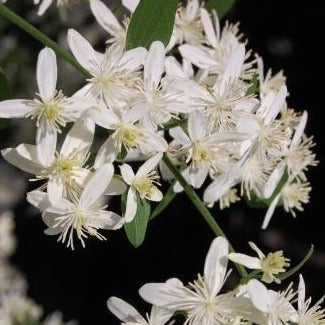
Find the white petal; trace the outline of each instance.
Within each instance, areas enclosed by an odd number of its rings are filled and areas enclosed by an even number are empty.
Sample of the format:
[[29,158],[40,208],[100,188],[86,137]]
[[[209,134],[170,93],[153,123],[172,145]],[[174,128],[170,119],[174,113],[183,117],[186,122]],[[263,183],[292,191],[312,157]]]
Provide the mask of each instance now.
[[259,249],[255,243],[251,242],[248,243],[251,248],[256,252],[260,260],[263,260],[265,258],[265,254]]
[[105,192],[105,195],[121,195],[125,192],[127,188],[124,182],[118,179],[113,177],[108,187]]
[[73,54],[81,65],[92,73],[99,72],[100,63],[98,60],[98,54],[93,48],[87,40],[76,31],[72,29],[69,29],[68,34],[68,42],[71,50]]
[[157,88],[159,84],[162,74],[164,70],[165,60],[165,48],[163,43],[159,41],[156,41],[151,44],[144,66],[144,81],[145,89],[151,91]]
[[186,74],[184,73],[183,68],[179,62],[173,57],[172,56],[168,56],[165,60],[166,75],[172,77],[187,78]]
[[124,181],[129,185],[131,185],[133,181],[135,176],[131,166],[127,164],[122,164],[124,165],[119,166],[121,173],[121,175]]
[[75,207],[73,203],[62,197],[54,204],[56,205],[51,205],[50,207],[46,209],[46,212],[62,215],[67,214],[72,212],[70,211],[74,211]]
[[111,135],[104,143],[100,148],[97,153],[96,158],[94,164],[94,168],[96,169],[100,168],[103,164],[109,163],[113,163],[116,158],[118,154],[119,149],[115,146],[115,141]]
[[261,269],[261,262],[258,258],[249,256],[244,254],[236,253],[230,253],[228,256],[229,260],[230,260],[235,263],[243,265],[248,268],[251,269]]
[[131,13],[133,13],[138,5],[139,1],[140,0],[122,0],[122,3],[124,7],[128,9]]
[[189,177],[190,183],[194,188],[201,188],[201,187],[206,179],[209,169],[206,165],[206,167],[199,167],[195,168],[192,166],[191,165]]
[[270,198],[275,190],[281,179],[282,178],[286,168],[286,165],[284,161],[281,161],[274,169],[270,175],[265,185],[264,186],[263,194],[264,198]]
[[64,186],[62,178],[54,177],[50,179],[47,185],[47,191],[49,199],[52,205],[55,205],[62,199],[64,191]]
[[145,58],[147,54],[147,50],[142,47],[138,47],[127,51],[120,60],[119,63],[119,67],[123,69],[126,69],[131,71],[136,70],[144,63]]
[[211,296],[215,296],[220,290],[224,282],[227,269],[227,263],[228,259],[229,247],[227,240],[223,237],[219,237],[214,239],[211,245],[206,258],[204,268],[204,278],[208,286]]
[[19,118],[27,116],[25,115],[31,112],[32,108],[33,107],[29,104],[33,104],[33,101],[29,100],[24,100],[15,99],[11,100],[5,100],[0,102],[0,117],[3,118]]
[[158,133],[150,132],[148,131],[144,133],[146,137],[145,142],[144,142],[139,145],[140,150],[146,155],[152,155],[153,153],[160,152],[159,154],[168,150],[168,144],[166,140]]
[[275,119],[280,112],[284,106],[287,94],[288,94],[286,86],[282,86],[279,91],[274,98],[273,102],[271,104],[266,112],[265,120],[265,124],[268,124]]
[[171,128],[169,131],[170,136],[174,138],[176,143],[176,144],[184,146],[184,145],[188,145],[191,141],[189,137],[187,135],[183,130],[181,127],[173,127],[175,128]]
[[47,101],[51,99],[55,96],[57,79],[57,64],[55,52],[51,49],[46,47],[39,54],[37,64],[37,81],[40,95],[43,101]]
[[117,126],[120,122],[119,118],[113,111],[102,105],[99,107],[97,107],[93,110],[90,113],[95,123],[100,126],[104,128],[113,130],[117,128]]
[[95,17],[97,21],[106,31],[112,35],[115,35],[122,27],[112,12],[102,1],[96,0],[91,0],[90,3],[90,8]]
[[156,187],[155,186],[152,190],[152,192],[148,195],[146,195],[146,198],[149,200],[157,202],[161,201],[163,199],[163,195],[161,191]]
[[299,311],[303,311],[304,306],[305,302],[305,283],[302,275],[300,273],[299,278],[298,295],[298,309]]
[[1,153],[4,159],[16,167],[26,172],[36,175],[40,173],[43,168],[37,160],[36,147],[32,145],[26,144],[22,144],[15,148],[9,148],[1,150]]
[[42,219],[43,221],[46,225],[48,228],[43,232],[47,235],[49,235],[51,236],[60,234],[63,230],[63,228],[61,227],[54,227],[57,221],[56,222],[56,218],[59,216],[57,215],[58,214],[45,212],[45,213],[42,214]]
[[206,9],[202,8],[201,8],[200,12],[201,20],[207,39],[212,47],[217,47],[217,42],[218,42],[217,38],[213,25],[212,20],[209,14]]
[[125,218],[125,222],[127,223],[131,222],[134,218],[136,214],[137,210],[137,199],[135,190],[131,187],[130,186],[127,196],[126,208],[124,218]]
[[186,45],[182,45],[178,48],[182,56],[198,67],[202,69],[208,69],[215,66],[216,64],[215,60],[212,59],[208,54],[208,53],[197,47],[190,45],[184,44]]
[[44,166],[48,166],[53,162],[56,149],[57,139],[57,134],[56,130],[52,127],[49,127],[45,121],[40,121],[40,124],[37,130],[36,137],[36,141],[37,155],[38,159]]
[[264,219],[262,226],[262,229],[266,229],[273,215],[279,201],[281,196],[281,193],[279,193],[273,200],[269,207],[265,216]]
[[49,201],[47,193],[37,190],[35,190],[28,193],[27,194],[27,201],[31,204],[36,207],[41,211],[44,211],[50,207],[51,205],[50,201]]
[[90,216],[89,222],[90,226],[97,228],[105,229],[110,230],[115,230],[119,229],[123,226],[124,222],[124,218],[113,212],[109,211],[104,211],[98,215],[94,216]]
[[95,124],[92,119],[88,116],[83,116],[75,122],[73,126],[68,133],[64,141],[60,153],[65,156],[68,156],[74,152],[78,151],[79,152],[83,152],[87,154],[92,144],[94,136],[95,128]]
[[124,323],[145,323],[145,321],[142,316],[138,313],[136,309],[134,308],[129,304],[123,300],[116,297],[110,297],[107,302],[107,306],[111,313],[112,313]]
[[294,135],[292,139],[290,147],[294,147],[298,145],[304,133],[305,128],[307,123],[308,118],[308,114],[307,111],[304,111],[300,119],[299,123],[297,127]]
[[253,304],[257,309],[263,312],[268,312],[270,304],[270,300],[267,288],[259,281],[254,279],[248,282],[247,286],[247,290]]
[[[150,322],[151,320],[152,324],[162,325],[166,324],[169,319],[171,318],[175,311],[168,309],[155,306],[152,306],[150,317]],[[172,323],[170,323],[170,325],[174,324]]]
[[206,135],[207,131],[207,122],[202,112],[196,111],[189,113],[188,122],[188,129],[189,135],[192,141],[201,140]]
[[163,155],[162,153],[159,153],[154,156],[148,159],[138,170],[136,174],[136,176],[144,176],[146,175],[156,167],[160,161],[162,159]]
[[114,173],[114,168],[112,164],[105,164],[97,170],[88,182],[82,192],[80,199],[80,206],[84,208],[90,207],[93,204],[104,194],[106,189],[111,181]]
[[42,16],[49,7],[52,4],[53,0],[43,0],[40,5],[39,8],[38,13],[36,13],[40,16]]

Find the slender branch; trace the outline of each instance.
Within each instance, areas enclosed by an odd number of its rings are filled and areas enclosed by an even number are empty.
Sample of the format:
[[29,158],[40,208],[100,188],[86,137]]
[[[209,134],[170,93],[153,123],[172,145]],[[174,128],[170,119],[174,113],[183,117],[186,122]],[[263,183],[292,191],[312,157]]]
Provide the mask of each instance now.
[[[163,159],[163,160],[171,172],[172,172],[176,179],[182,186],[185,192],[189,198],[205,220],[215,235],[220,236],[227,238],[223,231],[202,201],[196,193],[183,177],[179,171],[165,153]],[[241,265],[235,264],[237,270],[241,277],[243,278],[247,277],[248,274],[245,268]],[[235,252],[233,247],[229,242],[230,251]]]
[[173,182],[165,194],[162,201],[159,202],[159,203],[153,211],[150,217],[150,220],[154,219],[156,217],[164,211],[167,206],[173,201],[177,194],[173,189],[175,184],[175,182]]
[[47,36],[14,12],[4,5],[0,3],[0,15],[4,17],[19,27],[27,33],[46,46],[52,48],[57,54],[59,56],[68,62],[80,72],[87,78],[91,77],[90,73],[80,65],[77,61],[69,52],[62,48],[54,41]]

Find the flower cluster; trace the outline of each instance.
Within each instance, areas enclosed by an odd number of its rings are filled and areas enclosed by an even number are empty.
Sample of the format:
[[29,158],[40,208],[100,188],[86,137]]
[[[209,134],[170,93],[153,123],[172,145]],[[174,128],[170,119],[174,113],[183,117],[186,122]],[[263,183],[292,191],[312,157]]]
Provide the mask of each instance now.
[[27,324],[44,325],[74,325],[74,322],[65,323],[63,322],[61,313],[57,312],[50,315],[42,321],[41,320],[43,313],[42,308],[38,305],[26,295],[27,287],[25,279],[13,266],[11,266],[8,260],[15,250],[16,239],[14,235],[14,229],[15,225],[13,215],[11,212],[7,211],[0,215],[0,325],[23,325]]
[[[148,50],[142,47],[125,50],[126,35],[129,21],[127,17],[122,24],[100,0],[90,0],[90,7],[99,24],[108,32],[107,50],[103,53],[96,51],[86,39],[75,30],[68,30],[68,42],[73,55],[89,74],[84,86],[70,97],[57,88],[57,60],[53,50],[46,48],[39,53],[36,72],[38,91],[32,100],[7,100],[0,102],[0,118],[31,118],[37,126],[35,145],[25,144],[2,150],[3,157],[13,165],[33,175],[33,179],[41,182],[40,187],[28,194],[28,201],[41,210],[49,235],[59,235],[58,239],[74,249],[74,235],[85,245],[84,240],[90,236],[106,239],[98,230],[103,229],[116,230],[135,218],[138,198],[157,202],[162,200],[163,194],[158,190],[160,174],[164,180],[173,181],[173,176],[162,161],[163,153],[179,167],[185,179],[195,190],[206,185],[203,198],[207,206],[212,207],[217,201],[222,209],[244,197],[251,202],[258,200],[269,205],[262,228],[267,227],[276,207],[280,205],[295,216],[295,210],[303,210],[303,204],[308,202],[311,188],[305,174],[309,166],[316,166],[313,139],[304,133],[307,121],[307,112],[298,113],[287,106],[288,93],[282,72],[272,76],[270,71],[265,75],[261,58],[250,51],[237,26],[227,23],[222,30],[216,12],[209,14],[197,0],[189,0],[185,7],[179,7],[171,40],[166,47],[159,41],[153,42]],[[107,196],[120,195],[126,191],[126,209],[122,216],[107,210]],[[108,137],[96,152],[92,150],[95,130],[99,127],[107,131]],[[72,125],[63,142],[59,145],[58,136],[67,124]],[[132,14],[139,1],[122,1]],[[127,162],[144,161],[135,174]],[[174,192],[182,192],[182,186],[175,180]],[[49,5],[51,1],[43,1],[42,5]]]
[[[325,311],[321,306],[323,298],[311,307],[311,298],[305,299],[305,285],[303,277],[300,275],[299,287],[296,291],[291,283],[284,291],[275,291],[267,288],[260,280],[247,278],[246,284],[240,285],[226,293],[222,288],[231,271],[227,271],[227,267],[229,246],[227,240],[222,237],[218,237],[212,242],[205,261],[203,276],[199,274],[197,279],[185,286],[178,278],[172,278],[163,283],[148,283],[140,288],[139,293],[143,299],[153,305],[150,315],[145,319],[131,306],[119,298],[111,297],[108,301],[108,309],[121,320],[122,324],[157,325],[172,324],[171,318],[177,313],[185,317],[185,324],[193,325],[238,324],[281,325],[318,325],[325,324]],[[272,272],[276,273],[275,265]]]

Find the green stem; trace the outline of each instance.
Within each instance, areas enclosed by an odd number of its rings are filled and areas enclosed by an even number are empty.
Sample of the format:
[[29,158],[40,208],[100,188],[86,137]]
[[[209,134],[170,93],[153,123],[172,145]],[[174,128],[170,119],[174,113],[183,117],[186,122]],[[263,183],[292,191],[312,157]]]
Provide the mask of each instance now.
[[175,182],[173,182],[170,186],[168,190],[164,195],[163,200],[159,202],[159,203],[153,211],[150,217],[150,220],[154,219],[156,217],[164,211],[169,205],[173,200],[176,197],[177,193],[175,193],[173,189],[175,184]]
[[[165,153],[163,159],[163,160],[171,172],[172,172],[176,179],[182,186],[185,192],[189,198],[205,220],[209,226],[216,236],[222,236],[227,238],[225,234],[207,208],[196,193],[183,177],[179,171]],[[248,274],[245,268],[241,265],[235,263],[236,269],[237,267],[238,272],[242,278],[247,277]],[[230,252],[235,252],[233,246],[229,243]]]
[[58,44],[25,20],[4,5],[0,3],[0,15],[4,17],[16,25],[46,46],[52,48],[57,54],[59,56],[68,62],[79,71],[87,78],[91,78],[91,74],[79,64],[75,58],[67,51],[59,46]]

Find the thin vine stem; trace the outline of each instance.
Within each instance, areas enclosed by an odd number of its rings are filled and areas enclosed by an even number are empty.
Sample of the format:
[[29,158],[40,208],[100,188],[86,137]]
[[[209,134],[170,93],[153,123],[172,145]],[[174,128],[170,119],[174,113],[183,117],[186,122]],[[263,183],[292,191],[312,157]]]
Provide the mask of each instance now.
[[[225,234],[221,228],[215,220],[215,219],[199,197],[193,189],[183,177],[179,171],[165,153],[163,159],[163,160],[171,172],[172,172],[176,179],[182,186],[186,194],[200,213],[216,236],[222,236],[227,238]],[[248,274],[245,268],[242,265],[236,264],[235,265],[238,272],[242,278],[246,278]],[[231,253],[235,251],[233,247],[228,240]]]
[[3,4],[0,4],[0,15],[7,19],[19,27],[27,33],[46,46],[52,48],[56,53],[59,56],[69,63],[80,72],[87,78],[91,77],[90,73],[80,65],[74,57],[66,50],[61,47],[54,41],[46,35],[40,31],[24,19],[15,13]]

